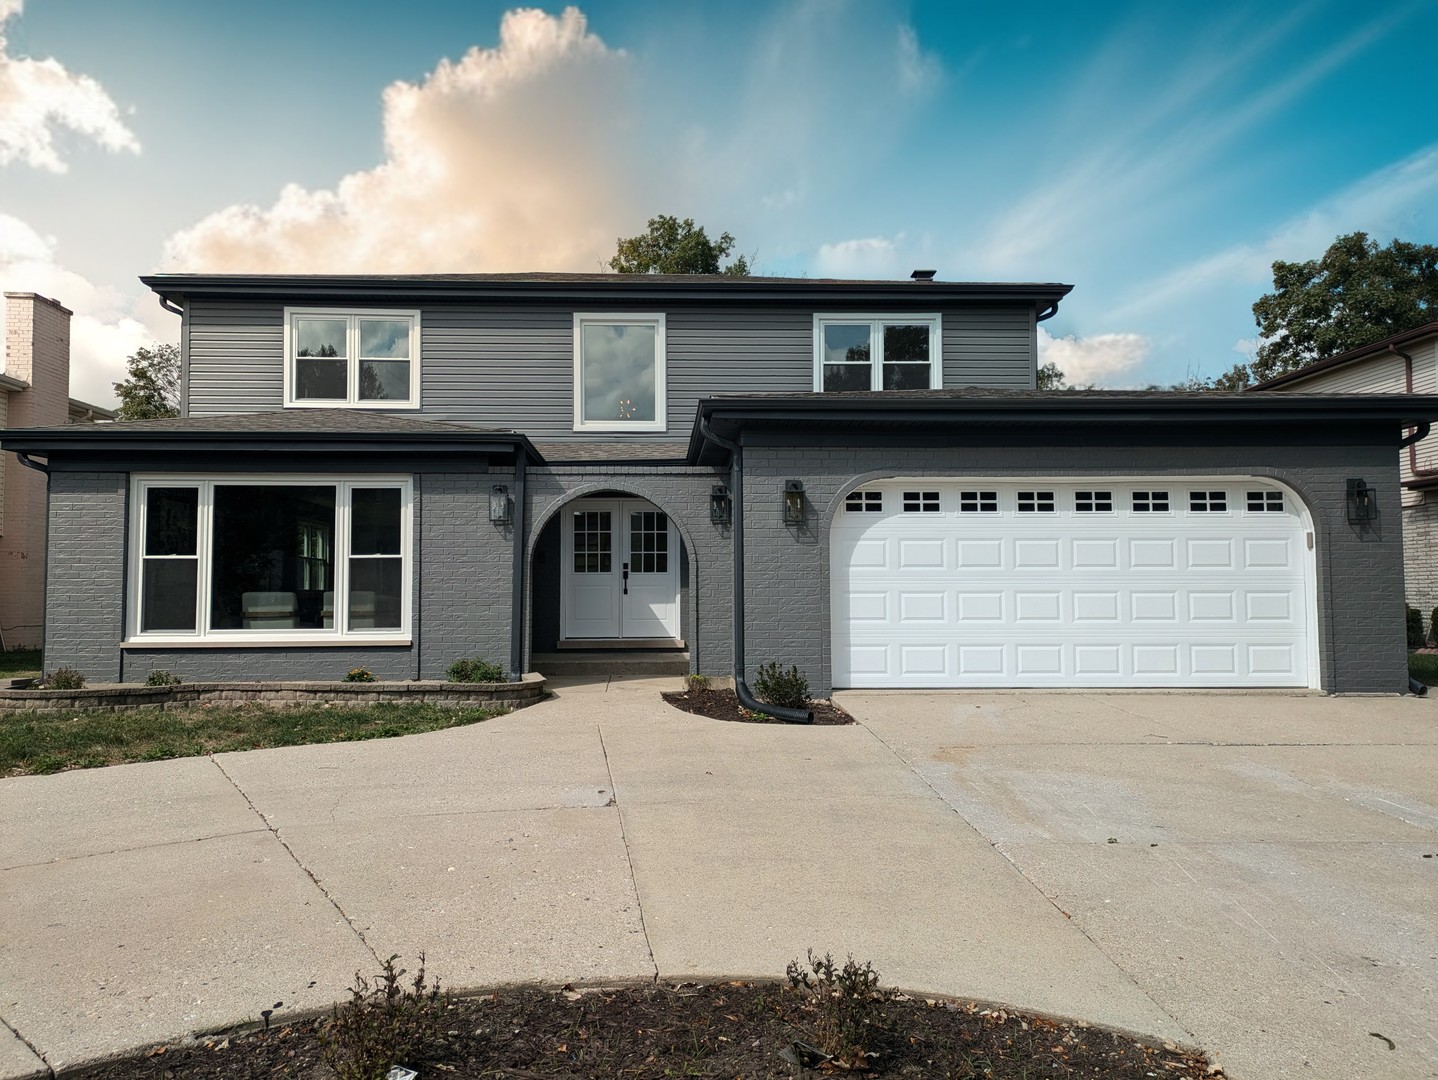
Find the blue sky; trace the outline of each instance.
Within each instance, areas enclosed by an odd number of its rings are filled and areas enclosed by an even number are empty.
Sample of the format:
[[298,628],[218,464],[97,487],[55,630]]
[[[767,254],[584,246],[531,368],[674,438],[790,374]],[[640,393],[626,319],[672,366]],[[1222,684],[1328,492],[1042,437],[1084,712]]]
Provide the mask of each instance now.
[[129,350],[177,329],[134,280],[145,271],[414,271],[593,270],[653,213],[673,213],[734,234],[765,274],[901,277],[921,265],[948,279],[1067,281],[1076,289],[1045,328],[1044,352],[1078,380],[1123,387],[1223,372],[1253,345],[1252,302],[1269,287],[1271,260],[1312,258],[1343,231],[1438,243],[1438,2],[988,4],[814,0],[764,4],[593,3],[525,11],[483,2],[206,4],[126,0],[0,0],[0,285],[46,292],[75,309],[75,393],[103,401]]

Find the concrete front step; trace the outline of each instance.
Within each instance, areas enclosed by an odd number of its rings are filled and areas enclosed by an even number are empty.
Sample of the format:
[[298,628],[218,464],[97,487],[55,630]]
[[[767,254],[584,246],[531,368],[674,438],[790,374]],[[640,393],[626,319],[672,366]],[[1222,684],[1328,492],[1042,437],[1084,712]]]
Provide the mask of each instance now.
[[601,675],[614,676],[683,676],[690,672],[690,659],[687,651],[669,650],[598,650],[594,651],[568,651],[561,653],[532,654],[530,668],[546,676]]

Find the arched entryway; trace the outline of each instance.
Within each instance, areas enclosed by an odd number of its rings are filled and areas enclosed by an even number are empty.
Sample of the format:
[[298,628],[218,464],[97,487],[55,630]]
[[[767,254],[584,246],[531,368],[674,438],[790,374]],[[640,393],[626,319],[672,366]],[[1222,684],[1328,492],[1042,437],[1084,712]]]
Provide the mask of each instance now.
[[570,650],[671,650],[679,660],[691,637],[692,604],[690,600],[692,546],[685,543],[682,527],[664,507],[636,492],[607,489],[584,492],[551,509],[538,524],[530,554],[530,655],[552,655]]

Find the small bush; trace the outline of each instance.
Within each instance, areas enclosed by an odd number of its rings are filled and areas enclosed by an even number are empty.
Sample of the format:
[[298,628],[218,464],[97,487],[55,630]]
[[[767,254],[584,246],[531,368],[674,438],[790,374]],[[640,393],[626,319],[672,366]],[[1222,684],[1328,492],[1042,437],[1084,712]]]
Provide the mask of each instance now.
[[53,690],[77,690],[85,687],[85,678],[78,670],[71,667],[63,667],[44,677],[43,688]]
[[696,674],[690,674],[685,677],[686,689],[688,693],[701,694],[707,692],[711,689],[711,679],[706,675],[694,673]]
[[449,682],[466,683],[504,682],[506,677],[504,670],[498,666],[478,658],[463,658],[451,664],[446,672]]
[[179,676],[167,670],[160,669],[150,672],[145,681],[146,687],[170,687],[180,685],[182,681]]
[[1413,649],[1422,648],[1426,645],[1423,621],[1421,613],[1417,608],[1408,605],[1406,609],[1407,629],[1407,640],[1408,648]]
[[348,672],[344,677],[343,681],[355,683],[371,683],[377,681],[376,677],[372,672],[365,668],[361,667],[356,667]]
[[349,1001],[334,1006],[330,1020],[319,1033],[322,1057],[340,1080],[381,1080],[394,1065],[416,1065],[416,1056],[423,1054],[425,1038],[433,1035],[444,1008],[437,979],[427,983],[424,954],[420,953],[418,971],[408,984],[402,981],[407,971],[396,966],[397,954],[381,962],[382,970],[370,981],[357,972]]
[[879,975],[868,961],[861,966],[850,956],[840,969],[828,953],[819,959],[810,948],[807,966],[796,959],[787,966],[787,974],[791,987],[806,997],[805,1006],[814,1016],[813,1036],[817,1047],[831,1059],[831,1064],[844,1069],[867,1070],[872,1056],[866,1049],[873,1033],[871,1023],[877,1020],[875,1005],[883,996],[878,990]]
[[771,662],[757,669],[754,689],[761,699],[773,705],[798,709],[804,708],[809,700],[809,683],[794,665],[786,672],[779,668],[776,662]]
[[[1432,639],[1438,638],[1438,607],[1435,607],[1431,614],[1429,625],[1429,638]],[[1438,644],[1438,641],[1433,642]]]

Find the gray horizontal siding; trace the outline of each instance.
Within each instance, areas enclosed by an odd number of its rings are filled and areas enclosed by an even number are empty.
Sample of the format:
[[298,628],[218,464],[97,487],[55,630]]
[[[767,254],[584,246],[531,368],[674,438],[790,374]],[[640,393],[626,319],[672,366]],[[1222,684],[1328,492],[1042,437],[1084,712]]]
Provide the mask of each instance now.
[[[421,392],[423,417],[516,429],[538,439],[573,438],[573,309],[563,305],[439,305],[423,308],[421,319]],[[813,386],[813,309],[772,306],[728,307],[691,305],[671,307],[666,312],[668,431],[620,436],[625,439],[670,439],[688,434],[699,398],[720,393],[808,392]],[[193,415],[242,412],[283,407],[283,306],[194,302],[190,314],[189,412]],[[944,386],[1030,387],[1034,383],[1033,311],[1024,305],[987,305],[943,310]]]
[[238,413],[277,409],[283,407],[283,305],[268,303],[246,304],[194,301],[189,305],[188,412],[193,416]]

